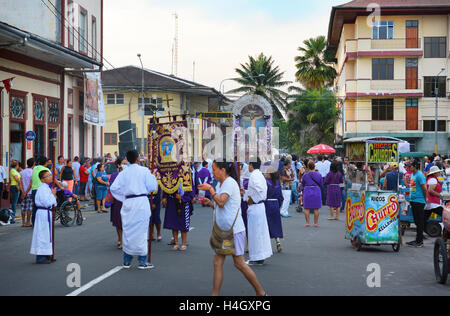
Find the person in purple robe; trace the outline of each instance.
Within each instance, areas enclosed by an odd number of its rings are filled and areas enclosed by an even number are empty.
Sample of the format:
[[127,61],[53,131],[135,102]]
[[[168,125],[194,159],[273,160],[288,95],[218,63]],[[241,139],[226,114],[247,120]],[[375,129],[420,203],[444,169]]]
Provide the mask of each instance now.
[[327,190],[327,194],[326,203],[330,208],[330,218],[327,220],[339,220],[340,209],[342,202],[342,197],[340,184],[343,184],[343,175],[338,170],[338,166],[336,162],[333,162],[330,166],[330,171],[327,175],[325,179],[325,184],[328,185]]
[[[193,212],[193,200],[195,199],[195,195],[193,191],[183,191],[180,185],[177,193],[173,194],[163,194],[162,205],[165,209],[164,229],[172,230],[173,239],[169,245],[173,245],[172,250],[177,251],[177,250],[186,251],[187,249],[187,235],[190,229],[190,218]],[[181,232],[182,243],[181,248],[178,243],[178,233]]]
[[[122,202],[113,198],[111,205],[110,221],[115,228],[118,236],[117,248],[122,250],[122,226],[121,213],[120,213],[122,206]],[[110,180],[109,180],[111,185],[112,185],[121,171],[123,171],[122,163],[124,159],[120,157],[118,157],[115,162],[115,163],[117,167],[117,171],[111,175]]]
[[[202,184],[210,184],[211,186],[212,180],[211,174],[208,168],[208,162],[204,161],[202,164],[202,169],[197,173],[196,182],[196,187],[197,187]],[[197,196],[200,197],[205,197],[209,199],[211,199],[211,194],[207,191],[198,190]]]
[[302,178],[303,198],[304,210],[306,222],[305,227],[310,227],[310,213],[312,209],[314,212],[314,227],[318,228],[319,226],[318,222],[319,218],[319,211],[322,206],[322,197],[321,192],[323,185],[323,179],[320,173],[315,171],[315,163],[311,159],[308,163],[306,172]]
[[280,181],[280,177],[279,173],[276,169],[271,166],[268,166],[264,175],[266,178],[268,191],[267,192],[267,200],[265,201],[266,215],[268,223],[270,238],[276,240],[277,250],[279,253],[282,252],[282,248],[280,240],[283,239],[283,233],[281,217],[280,210],[282,204],[284,200]]
[[158,190],[156,194],[153,194],[153,196],[149,196],[150,201],[151,199],[152,211],[151,220],[150,222],[152,234],[154,231],[154,227],[156,227],[157,234],[157,238],[154,238],[153,234],[152,237],[151,235],[152,241],[157,239],[157,243],[158,242],[162,241],[161,226],[162,223],[160,214],[161,206],[161,200],[162,192],[160,187],[158,184]]

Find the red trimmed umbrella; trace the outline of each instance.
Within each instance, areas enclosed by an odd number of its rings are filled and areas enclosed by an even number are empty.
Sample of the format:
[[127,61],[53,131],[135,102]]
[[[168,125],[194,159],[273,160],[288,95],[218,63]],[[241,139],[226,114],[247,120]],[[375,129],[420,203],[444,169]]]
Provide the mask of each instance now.
[[307,153],[310,154],[332,154],[336,153],[336,150],[328,145],[321,144],[311,148]]

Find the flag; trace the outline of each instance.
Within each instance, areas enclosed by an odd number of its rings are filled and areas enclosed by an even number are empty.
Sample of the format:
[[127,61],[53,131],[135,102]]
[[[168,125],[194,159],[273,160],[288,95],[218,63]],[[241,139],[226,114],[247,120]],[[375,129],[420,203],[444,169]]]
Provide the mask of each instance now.
[[12,78],[6,79],[2,81],[3,84],[7,92],[8,94],[13,86],[12,80],[16,77],[14,77]]

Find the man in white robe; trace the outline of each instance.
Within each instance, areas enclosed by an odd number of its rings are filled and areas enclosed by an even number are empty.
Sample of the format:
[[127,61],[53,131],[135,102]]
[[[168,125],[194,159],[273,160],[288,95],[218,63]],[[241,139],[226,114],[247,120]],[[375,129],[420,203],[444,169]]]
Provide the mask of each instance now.
[[265,178],[259,169],[261,165],[261,161],[258,157],[256,162],[250,162],[249,167],[250,175],[248,189],[244,195],[244,201],[248,201],[249,205],[247,213],[248,223],[248,246],[250,259],[248,262],[249,265],[263,265],[265,260],[273,255],[264,202],[267,198],[267,183]]
[[36,256],[36,264],[47,264],[51,263],[51,257],[53,254],[52,225],[53,221],[52,216],[52,207],[57,205],[56,196],[56,188],[50,189],[49,184],[52,183],[52,174],[46,170],[39,172],[39,179],[41,180],[42,184],[36,192],[35,203],[37,209],[36,214],[30,253]]
[[130,268],[133,256],[138,256],[139,265],[138,268],[143,270],[155,268],[152,264],[147,262],[148,254],[148,233],[151,214],[150,204],[148,194],[157,190],[157,186],[156,176],[152,175],[149,169],[139,165],[140,161],[139,154],[135,151],[131,151],[127,153],[127,159],[130,165],[118,175],[110,189],[111,194],[118,200],[123,203],[121,214],[123,233],[122,239],[123,239],[122,245],[124,254],[124,268]]

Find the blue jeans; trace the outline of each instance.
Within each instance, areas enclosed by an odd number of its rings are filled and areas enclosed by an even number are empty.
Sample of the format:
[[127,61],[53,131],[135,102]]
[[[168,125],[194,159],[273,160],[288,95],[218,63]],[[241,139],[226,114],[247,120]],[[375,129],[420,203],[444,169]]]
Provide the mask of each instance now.
[[[297,204],[299,200],[297,188],[298,181],[294,181],[291,183],[291,187],[292,195],[291,197],[295,198],[294,199],[293,203],[296,204]],[[292,198],[291,199],[292,201]]]
[[[130,264],[132,262],[133,256],[129,255],[124,252],[123,255],[123,259],[125,264]],[[147,260],[148,256],[138,256],[138,260],[139,264],[143,264],[147,263]]]
[[15,222],[16,209],[19,197],[19,195],[20,191],[18,190],[17,186],[11,186],[10,191],[11,189],[11,202],[12,218],[12,222]]

